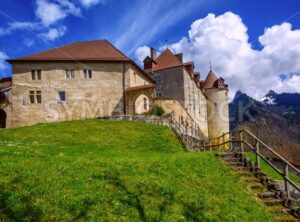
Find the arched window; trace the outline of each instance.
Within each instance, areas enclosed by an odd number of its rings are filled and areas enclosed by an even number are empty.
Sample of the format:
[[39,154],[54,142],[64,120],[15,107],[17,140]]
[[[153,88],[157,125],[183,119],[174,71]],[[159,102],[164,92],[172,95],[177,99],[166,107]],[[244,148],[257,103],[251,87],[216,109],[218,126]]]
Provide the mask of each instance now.
[[134,109],[136,114],[141,114],[146,112],[150,110],[149,109],[150,104],[149,99],[146,95],[142,94],[138,96],[135,101],[135,107]]
[[146,97],[144,97],[144,109],[145,111],[148,110],[148,101]]

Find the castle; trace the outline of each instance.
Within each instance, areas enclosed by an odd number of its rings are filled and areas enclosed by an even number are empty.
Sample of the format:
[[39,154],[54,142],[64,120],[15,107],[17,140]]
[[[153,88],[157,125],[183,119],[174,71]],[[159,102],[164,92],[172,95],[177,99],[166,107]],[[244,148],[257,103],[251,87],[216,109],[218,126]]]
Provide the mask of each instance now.
[[229,131],[228,108],[228,87],[222,78],[218,78],[214,72],[210,70],[205,80],[200,80],[200,73],[194,71],[194,62],[183,62],[183,54],[174,55],[168,48],[157,57],[155,49],[151,48],[151,56],[146,57],[144,61],[144,70],[105,39],[95,41],[77,42],[23,57],[7,60],[12,66],[12,81],[0,83],[0,126],[9,128],[47,122],[53,122],[77,119],[113,116],[118,115],[129,115],[140,114],[148,112],[154,104],[161,106],[167,114],[172,114],[175,119],[183,124],[189,125],[199,129],[204,137],[214,137]]

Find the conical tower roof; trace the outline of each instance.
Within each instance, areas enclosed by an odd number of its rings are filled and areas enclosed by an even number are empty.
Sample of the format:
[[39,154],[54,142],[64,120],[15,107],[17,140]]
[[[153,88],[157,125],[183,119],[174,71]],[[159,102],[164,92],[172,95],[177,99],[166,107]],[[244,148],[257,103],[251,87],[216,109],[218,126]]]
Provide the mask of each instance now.
[[207,76],[203,86],[204,90],[208,89],[213,88],[215,81],[219,80],[218,79],[215,73],[211,70],[210,70]]

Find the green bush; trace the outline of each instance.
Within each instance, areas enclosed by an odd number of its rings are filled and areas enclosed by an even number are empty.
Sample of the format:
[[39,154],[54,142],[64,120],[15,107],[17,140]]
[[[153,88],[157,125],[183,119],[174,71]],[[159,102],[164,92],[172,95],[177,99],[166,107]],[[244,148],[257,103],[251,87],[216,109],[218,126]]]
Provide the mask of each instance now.
[[162,116],[165,112],[163,108],[160,106],[156,104],[154,104],[151,109],[151,114],[158,116]]

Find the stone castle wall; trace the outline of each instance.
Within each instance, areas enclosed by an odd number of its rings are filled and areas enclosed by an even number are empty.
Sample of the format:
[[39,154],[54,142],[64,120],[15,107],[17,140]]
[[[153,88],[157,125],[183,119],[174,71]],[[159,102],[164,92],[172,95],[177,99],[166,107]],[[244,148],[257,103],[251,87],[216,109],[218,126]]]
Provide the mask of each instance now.
[[[149,80],[143,77],[139,71],[129,63],[87,63],[49,62],[47,63],[40,62],[36,63],[13,63],[13,84],[11,94],[11,115],[9,123],[10,127],[15,127],[43,122],[50,122],[88,118],[110,116],[116,114],[124,114],[124,94],[127,87],[136,86],[140,84],[149,84]],[[41,104],[35,103],[31,104],[29,98],[30,91],[41,91],[42,99]],[[31,70],[42,70],[42,80],[32,80],[31,74]],[[92,78],[84,79],[83,69],[88,69],[92,70]],[[75,78],[66,79],[66,70],[74,70],[75,74]],[[59,101],[59,91],[66,91],[66,102]]]
[[205,91],[205,95],[209,98],[207,99],[208,107],[208,119],[209,137],[211,138],[215,138],[222,135],[224,133],[230,132],[229,131],[229,118],[228,97],[228,93],[226,89],[222,89],[214,88]]
[[184,95],[185,99],[184,106],[189,114],[199,126],[204,135],[208,136],[208,132],[207,111],[207,103],[206,98],[203,93],[199,88],[189,73],[184,69]]
[[207,113],[207,109],[206,98],[202,92],[197,86],[194,80],[188,72],[181,66],[157,71],[153,75],[154,79],[156,80],[158,76],[161,78],[161,84],[156,83],[156,93],[162,92],[162,98],[169,98],[178,101],[187,113],[200,128],[204,135],[208,135]]

